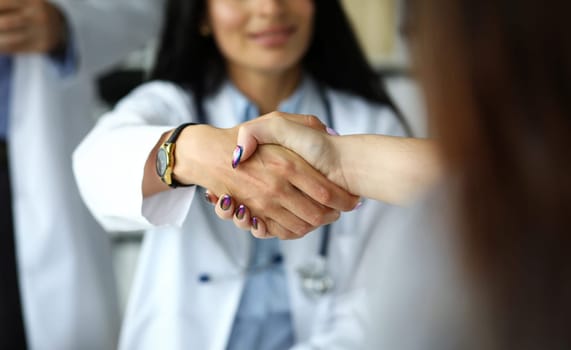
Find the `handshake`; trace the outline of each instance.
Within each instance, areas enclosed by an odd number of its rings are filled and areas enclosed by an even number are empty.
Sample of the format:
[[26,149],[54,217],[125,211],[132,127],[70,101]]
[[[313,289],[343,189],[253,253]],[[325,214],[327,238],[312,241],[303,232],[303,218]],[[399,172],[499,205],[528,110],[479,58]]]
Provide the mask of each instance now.
[[[184,166],[193,155],[177,154],[177,159],[183,159],[173,170],[180,182],[206,184],[206,200],[215,205],[215,212],[220,218],[233,221],[238,228],[251,231],[258,238],[277,237],[281,239],[293,239],[302,237],[320,226],[335,222],[343,211],[351,211],[360,207],[360,195],[402,205],[422,189],[433,183],[439,172],[431,141],[376,135],[339,136],[314,116],[299,115],[274,112],[230,129],[216,129],[209,126],[196,126],[202,128],[210,128],[211,137],[219,133],[220,142],[213,142],[228,150],[234,146],[221,146],[231,140],[238,140],[232,155],[232,160],[218,168],[218,174],[204,174],[202,182],[193,180],[192,171]],[[197,145],[185,144],[176,149],[197,149]],[[186,139],[196,141],[195,136]]]

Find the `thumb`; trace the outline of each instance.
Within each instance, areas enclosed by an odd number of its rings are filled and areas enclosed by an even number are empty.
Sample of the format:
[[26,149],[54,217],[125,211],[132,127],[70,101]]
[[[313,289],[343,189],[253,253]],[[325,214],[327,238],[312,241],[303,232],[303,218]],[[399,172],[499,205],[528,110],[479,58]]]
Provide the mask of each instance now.
[[237,147],[234,155],[233,164],[235,168],[240,162],[248,159],[256,150],[258,145],[265,144],[278,144],[290,149],[304,157],[304,141],[313,136],[312,134],[320,134],[315,131],[325,132],[326,128],[316,116],[290,114],[278,112],[271,113],[244,124],[238,129]]

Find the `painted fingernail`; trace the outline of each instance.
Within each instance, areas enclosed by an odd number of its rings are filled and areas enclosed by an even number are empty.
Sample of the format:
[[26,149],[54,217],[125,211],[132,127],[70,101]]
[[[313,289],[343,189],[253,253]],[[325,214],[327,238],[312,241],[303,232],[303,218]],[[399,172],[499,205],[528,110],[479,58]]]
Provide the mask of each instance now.
[[336,136],[340,136],[338,135],[340,134],[333,129],[328,127],[327,126],[326,131],[329,135]]
[[231,205],[231,197],[228,195],[224,195],[220,203],[220,205],[221,209],[225,211],[229,209]]
[[208,203],[212,205],[214,205],[213,201],[209,192],[207,191],[205,191],[204,194],[204,200]]
[[242,146],[237,145],[233,153],[232,163],[232,167],[235,169],[239,164],[243,153],[243,149]]
[[253,229],[257,230],[258,228],[258,218],[256,217],[252,217],[251,222],[251,226],[252,224]]
[[241,204],[237,209],[235,212],[235,215],[238,220],[242,220],[243,219],[245,214],[246,208],[245,206]]
[[363,205],[363,202],[361,201],[360,200],[354,208],[353,211],[360,209]]

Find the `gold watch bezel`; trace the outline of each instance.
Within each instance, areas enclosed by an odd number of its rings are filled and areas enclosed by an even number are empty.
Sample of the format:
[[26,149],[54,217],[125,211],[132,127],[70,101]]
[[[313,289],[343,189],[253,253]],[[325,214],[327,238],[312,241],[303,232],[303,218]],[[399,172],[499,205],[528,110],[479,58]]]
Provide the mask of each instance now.
[[[159,174],[162,181],[169,186],[171,186],[173,182],[174,161],[174,157],[175,143],[166,142],[161,145],[160,150],[166,154],[166,165],[163,174]],[[156,162],[159,162],[158,158]],[[159,156],[157,154],[157,159]]]

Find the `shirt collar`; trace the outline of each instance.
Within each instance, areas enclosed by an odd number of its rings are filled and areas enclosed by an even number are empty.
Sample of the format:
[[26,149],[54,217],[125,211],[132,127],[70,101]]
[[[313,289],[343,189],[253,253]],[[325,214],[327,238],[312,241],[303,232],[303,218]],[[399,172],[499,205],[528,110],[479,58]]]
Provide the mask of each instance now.
[[[235,114],[241,122],[253,119],[260,115],[258,107],[251,101],[231,82],[229,82],[230,90],[233,102],[233,109]],[[281,112],[292,113],[298,113],[301,106],[302,99],[309,85],[309,79],[304,76],[295,91],[291,95],[280,103],[277,110]]]

